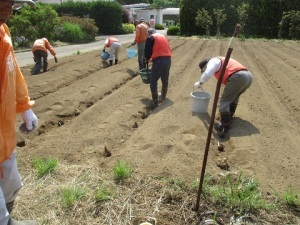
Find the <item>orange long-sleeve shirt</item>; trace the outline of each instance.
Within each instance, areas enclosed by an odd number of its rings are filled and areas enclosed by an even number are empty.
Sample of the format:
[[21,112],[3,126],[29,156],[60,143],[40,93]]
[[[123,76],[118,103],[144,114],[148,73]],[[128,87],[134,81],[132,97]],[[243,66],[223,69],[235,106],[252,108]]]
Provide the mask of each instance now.
[[146,41],[146,40],[148,36],[148,32],[149,26],[144,22],[143,22],[136,26],[136,27],[135,43],[147,42]]
[[13,151],[15,147],[15,142],[16,138],[15,131],[16,114],[27,110],[31,108],[30,101],[26,84],[24,78],[18,65],[16,61],[14,53],[9,30],[5,23],[0,26],[0,94],[0,163],[6,160],[10,156]]
[[56,53],[53,48],[49,42],[46,38],[42,38],[40,39],[35,40],[35,41],[32,48],[32,52],[33,52],[37,50],[42,50],[47,52],[48,49],[52,55],[55,56],[56,56]]

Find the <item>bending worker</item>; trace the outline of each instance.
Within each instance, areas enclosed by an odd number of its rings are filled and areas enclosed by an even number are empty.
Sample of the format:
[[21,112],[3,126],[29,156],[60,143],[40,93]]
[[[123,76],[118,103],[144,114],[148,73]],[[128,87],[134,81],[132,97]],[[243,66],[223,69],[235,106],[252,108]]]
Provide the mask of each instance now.
[[[151,28],[148,30],[149,36],[146,41],[145,50],[145,56],[147,64],[151,57],[152,61],[151,76],[150,87],[153,103],[152,108],[157,108],[159,101],[160,103],[165,100],[168,89],[169,72],[171,65],[171,59],[172,55],[168,40],[165,35],[157,33],[155,29]],[[161,98],[158,100],[157,82],[160,78],[162,83]]]
[[[222,81],[222,83],[225,87],[220,100],[220,109],[221,122],[214,125],[218,132],[219,137],[223,138],[227,135],[230,128],[230,123],[238,105],[240,96],[251,86],[252,82],[252,75],[247,68],[235,60],[230,58],[227,65]],[[203,84],[214,75],[218,80],[221,73],[222,67],[226,58],[220,56],[209,59],[205,59],[200,62],[199,66],[202,74],[199,81],[194,84],[195,87],[199,87]]]
[[118,57],[121,47],[121,45],[118,39],[113,37],[108,37],[110,38],[106,39],[103,49],[103,53],[104,52],[106,51],[106,47],[108,47],[110,48],[110,52],[109,61],[110,66],[112,66],[114,57],[115,59],[115,65],[118,64]]
[[34,56],[34,60],[36,63],[34,69],[34,74],[38,74],[40,73],[42,58],[43,60],[43,72],[46,72],[48,67],[48,60],[47,62],[48,55],[47,50],[51,51],[50,52],[54,57],[55,63],[57,63],[57,60],[56,53],[51,45],[47,39],[47,38],[36,39],[33,45],[32,50]]
[[[13,209],[15,200],[19,192],[23,185],[18,169],[16,157],[16,136],[15,132],[16,114],[20,113],[22,118],[25,122],[25,130],[30,131],[38,125],[38,120],[31,108],[32,103],[29,98],[26,83],[16,60],[13,48],[9,29],[6,24],[13,11],[14,1],[7,0],[5,1],[0,1],[0,59],[0,88],[1,92],[0,97],[0,225],[34,225],[38,224],[34,221],[29,220],[17,221],[10,217]],[[25,2],[34,6],[34,2],[27,0],[26,1],[18,0],[17,3],[23,3]],[[29,210],[29,214],[32,214]]]
[[145,43],[148,36],[148,32],[149,27],[145,21],[145,20],[142,16],[140,19],[140,25],[139,23],[136,27],[136,33],[134,42],[130,45],[134,45],[137,44],[138,56],[139,71],[145,68],[145,57],[144,53],[145,47]]

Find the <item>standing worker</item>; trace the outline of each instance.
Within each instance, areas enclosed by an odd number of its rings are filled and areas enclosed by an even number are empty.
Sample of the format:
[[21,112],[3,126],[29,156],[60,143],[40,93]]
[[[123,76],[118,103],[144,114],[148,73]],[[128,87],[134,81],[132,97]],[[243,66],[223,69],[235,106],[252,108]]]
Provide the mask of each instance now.
[[[219,137],[223,138],[227,135],[230,128],[230,123],[238,105],[239,99],[242,94],[251,86],[252,82],[252,75],[247,68],[235,60],[230,58],[226,67],[222,82],[225,87],[222,95],[220,101],[220,110],[221,122],[216,123],[215,127],[218,132]],[[195,83],[193,87],[199,87],[203,84],[210,78],[214,75],[218,80],[221,73],[222,67],[224,65],[225,57],[220,56],[209,59],[205,59],[200,62],[199,66],[202,74],[200,78],[200,81]]]
[[114,57],[115,59],[115,65],[118,64],[118,55],[120,51],[121,47],[121,45],[118,39],[113,37],[108,37],[110,38],[106,39],[103,49],[103,52],[105,52],[106,47],[108,47],[110,48],[110,52],[109,61],[110,66],[112,66]]
[[[169,72],[171,65],[171,59],[172,55],[168,40],[165,35],[157,33],[155,29],[151,28],[148,30],[149,36],[146,41],[145,48],[145,56],[147,64],[151,57],[152,61],[151,76],[150,87],[153,103],[152,107],[153,109],[157,107],[159,102],[161,103],[165,100],[168,89]],[[161,77],[162,84],[161,95],[161,99],[158,99],[157,82]]]
[[57,63],[57,60],[56,53],[51,45],[47,39],[47,38],[36,39],[33,45],[32,50],[34,57],[35,65],[34,70],[34,74],[39,74],[40,72],[41,67],[42,63],[42,58],[43,60],[43,72],[46,72],[48,67],[48,63],[47,58],[48,58],[48,54],[47,50],[51,51],[50,52],[54,57],[55,63]]
[[154,16],[151,16],[151,18],[149,22],[150,28],[155,28],[155,23]]
[[136,26],[136,33],[134,42],[130,45],[134,45],[137,44],[138,52],[138,58],[139,70],[141,70],[145,68],[145,57],[144,53],[145,47],[145,43],[148,36],[148,32],[149,27],[146,23],[144,18],[142,16],[140,19],[140,24]]
[[38,120],[31,108],[32,103],[29,98],[26,84],[15,57],[10,34],[9,29],[6,24],[9,18],[12,14],[15,3],[27,3],[34,6],[34,2],[30,1],[24,1],[20,0],[14,1],[7,0],[5,1],[0,1],[0,68],[0,88],[1,92],[0,99],[0,179],[0,225],[36,225],[36,221],[17,221],[11,218],[10,214],[13,208],[16,197],[23,184],[21,180],[17,165],[16,156],[16,148],[15,144],[16,140],[15,127],[17,113],[21,113],[21,117],[25,122],[25,130],[30,131],[38,125]]

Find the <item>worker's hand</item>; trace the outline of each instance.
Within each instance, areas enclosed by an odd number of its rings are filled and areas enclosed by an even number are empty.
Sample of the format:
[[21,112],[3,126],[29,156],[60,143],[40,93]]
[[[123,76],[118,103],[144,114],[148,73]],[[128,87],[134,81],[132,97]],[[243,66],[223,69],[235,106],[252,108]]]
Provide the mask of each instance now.
[[194,87],[194,88],[198,88],[201,87],[202,83],[199,82],[195,82]]
[[[21,116],[23,120],[25,123],[27,131],[31,131],[33,129],[38,126],[38,119],[37,117],[32,110],[33,109],[30,109],[26,110],[27,111],[21,113]],[[20,129],[21,131],[21,126]]]
[[57,57],[54,57],[55,63],[57,63],[58,62]]
[[103,52],[105,52],[105,48],[103,48]]
[[131,46],[133,46],[137,43],[135,42],[133,42],[132,41]]

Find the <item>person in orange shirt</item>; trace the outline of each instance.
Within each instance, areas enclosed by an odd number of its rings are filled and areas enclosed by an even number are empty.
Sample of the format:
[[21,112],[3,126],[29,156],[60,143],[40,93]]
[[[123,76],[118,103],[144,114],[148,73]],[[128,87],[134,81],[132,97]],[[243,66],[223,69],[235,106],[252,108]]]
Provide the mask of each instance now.
[[119,58],[118,56],[121,48],[121,45],[118,39],[113,37],[110,37],[106,39],[103,49],[103,52],[105,52],[106,47],[110,48],[110,52],[109,61],[110,66],[112,66],[113,62],[113,58],[115,58],[115,65],[118,64]]
[[146,65],[145,64],[145,57],[144,55],[145,43],[148,36],[148,32],[149,27],[145,21],[145,20],[142,16],[140,19],[140,25],[139,23],[136,27],[136,33],[134,42],[130,45],[134,45],[137,44],[138,52],[138,58],[139,70],[144,69]]
[[16,136],[15,132],[16,114],[20,113],[25,123],[21,127],[27,132],[38,126],[38,120],[31,108],[32,102],[29,97],[27,87],[24,79],[15,57],[10,34],[9,29],[6,24],[9,18],[12,14],[13,8],[16,3],[23,3],[25,2],[34,6],[34,2],[28,0],[24,1],[20,0],[15,1],[9,0],[1,0],[0,3],[0,84],[0,225],[36,225],[36,222],[31,220],[21,221],[17,221],[11,218],[10,214],[13,208],[15,199],[23,184],[18,170],[16,158]]
[[[221,122],[217,122],[215,125],[215,129],[216,129],[220,138],[223,138],[227,136],[230,129],[231,120],[235,112],[238,105],[240,96],[251,86],[253,77],[246,67],[241,64],[234,59],[230,58],[226,67],[225,72],[223,76],[222,83],[225,87],[220,100],[220,110]],[[225,57],[218,56],[219,57],[210,58],[202,60],[199,64],[200,69],[202,74],[199,81],[194,84],[194,87],[199,87],[203,84],[214,75],[216,79],[219,79],[222,69],[222,65],[224,65]]]
[[[151,28],[148,30],[149,36],[146,41],[145,48],[145,57],[147,62],[152,58],[151,79],[150,84],[150,88],[152,96],[153,103],[150,107],[153,109],[157,107],[159,102],[161,103],[165,100],[168,89],[169,71],[170,71],[172,54],[168,40],[165,35],[157,33],[155,29]],[[157,83],[160,78],[162,83],[161,96],[159,100],[158,96]]]
[[54,57],[55,62],[57,63],[57,60],[56,53],[51,45],[47,39],[47,38],[36,39],[33,45],[32,50],[34,57],[35,65],[33,74],[39,74],[40,72],[41,67],[42,63],[42,58],[43,60],[43,72],[46,72],[48,67],[48,60],[47,62],[48,55],[47,50],[51,51],[50,52]]

